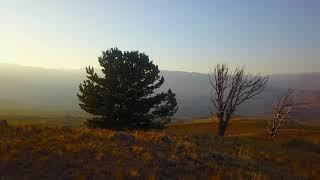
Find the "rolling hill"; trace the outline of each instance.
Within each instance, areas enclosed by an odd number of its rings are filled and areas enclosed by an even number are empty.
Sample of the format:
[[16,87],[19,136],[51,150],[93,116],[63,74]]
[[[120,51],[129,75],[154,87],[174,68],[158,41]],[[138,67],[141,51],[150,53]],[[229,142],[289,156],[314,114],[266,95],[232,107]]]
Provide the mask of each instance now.
[[[85,77],[85,70],[61,70],[40,68],[6,64],[0,64],[0,80],[1,84],[0,93],[0,114],[9,115],[29,112],[34,114],[57,113],[65,114],[72,113],[80,114],[81,110],[78,106],[78,101],[76,96],[79,84]],[[312,73],[308,74],[302,74],[270,75],[270,83],[264,94],[257,99],[248,102],[240,108],[237,114],[243,116],[267,116],[270,114],[272,105],[282,90],[289,87],[297,89],[297,96],[301,101],[311,103],[310,107],[302,113],[304,119],[320,119],[320,73]],[[179,110],[174,117],[177,119],[184,119],[206,117],[210,115],[212,111],[210,100],[210,87],[208,83],[208,77],[206,74],[198,73],[175,71],[164,71],[160,71],[165,78],[165,83],[163,89],[171,88],[176,93],[179,106]]]

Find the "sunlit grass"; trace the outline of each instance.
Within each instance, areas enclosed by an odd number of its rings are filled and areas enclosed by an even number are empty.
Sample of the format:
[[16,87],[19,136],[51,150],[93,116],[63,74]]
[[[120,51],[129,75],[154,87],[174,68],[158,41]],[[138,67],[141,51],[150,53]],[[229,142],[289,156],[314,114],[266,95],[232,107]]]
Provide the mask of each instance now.
[[[312,177],[314,178],[320,176],[320,154],[318,140],[320,134],[313,129],[314,141],[310,141],[309,133],[301,133],[295,130],[290,133],[294,135],[298,132],[299,139],[286,137],[281,141],[274,143],[269,142],[258,136],[231,136],[223,138],[215,136],[211,131],[210,127],[206,124],[207,129],[203,129],[204,133],[200,133],[202,124],[192,128],[191,124],[180,124],[180,128],[176,123],[175,127],[170,127],[164,131],[132,131],[118,132],[110,130],[79,128],[31,126],[13,126],[0,130],[0,174],[5,178],[45,179],[49,177],[53,179],[69,178],[84,179],[88,178],[101,179],[110,178],[121,179],[145,177],[149,179],[185,178],[192,179],[198,178],[207,179],[268,179],[281,178],[288,179]],[[252,122],[239,122],[239,126],[246,129],[239,128],[236,132],[247,132]],[[180,132],[173,134],[179,128],[189,132],[184,134]],[[229,134],[236,134],[231,130]]]

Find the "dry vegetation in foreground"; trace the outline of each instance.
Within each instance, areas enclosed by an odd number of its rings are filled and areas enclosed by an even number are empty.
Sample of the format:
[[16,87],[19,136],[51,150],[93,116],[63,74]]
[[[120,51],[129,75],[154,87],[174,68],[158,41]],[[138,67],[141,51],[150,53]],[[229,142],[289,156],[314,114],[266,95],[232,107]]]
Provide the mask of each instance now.
[[[164,131],[145,132],[141,131],[119,132],[107,130],[80,128],[25,126],[14,126],[0,130],[0,179],[134,179],[259,179],[315,179],[320,176],[320,131],[315,128],[297,129],[293,127],[284,130],[280,135],[284,139],[275,143],[264,141],[262,133],[263,121],[256,121],[234,120],[230,127],[229,137],[216,137],[210,129],[215,126],[210,122],[174,124]],[[238,133],[243,136],[233,136]],[[252,133],[246,135],[241,132]]]

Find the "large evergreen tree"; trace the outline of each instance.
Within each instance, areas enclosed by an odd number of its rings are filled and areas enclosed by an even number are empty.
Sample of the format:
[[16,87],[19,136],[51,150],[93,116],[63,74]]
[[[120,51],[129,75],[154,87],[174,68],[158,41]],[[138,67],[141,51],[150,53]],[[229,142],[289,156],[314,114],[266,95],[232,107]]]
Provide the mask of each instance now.
[[86,124],[90,127],[110,128],[121,129],[131,129],[154,128],[162,127],[166,123],[170,121],[170,117],[177,111],[177,104],[174,93],[170,89],[166,92],[160,92],[159,88],[164,82],[164,78],[160,76],[158,66],[153,63],[146,54],[135,51],[130,51],[123,52],[116,48],[113,48],[102,53],[98,60],[102,68],[103,77],[97,74],[93,67],[86,67],[87,79],[80,84],[78,97],[80,101],[80,107],[85,111],[95,116],[87,120]]

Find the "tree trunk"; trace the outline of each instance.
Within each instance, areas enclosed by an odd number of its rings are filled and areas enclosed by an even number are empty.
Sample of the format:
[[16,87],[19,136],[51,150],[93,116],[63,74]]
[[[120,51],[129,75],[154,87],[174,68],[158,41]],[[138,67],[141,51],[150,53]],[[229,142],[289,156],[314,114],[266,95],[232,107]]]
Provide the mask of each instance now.
[[224,136],[225,134],[226,128],[227,126],[223,119],[223,117],[220,117],[218,118],[219,120],[218,135],[220,136]]
[[225,128],[219,128],[218,136],[219,135],[220,136],[224,136],[225,134]]
[[274,142],[275,142],[276,137],[276,133],[274,131],[271,135],[271,141]]

